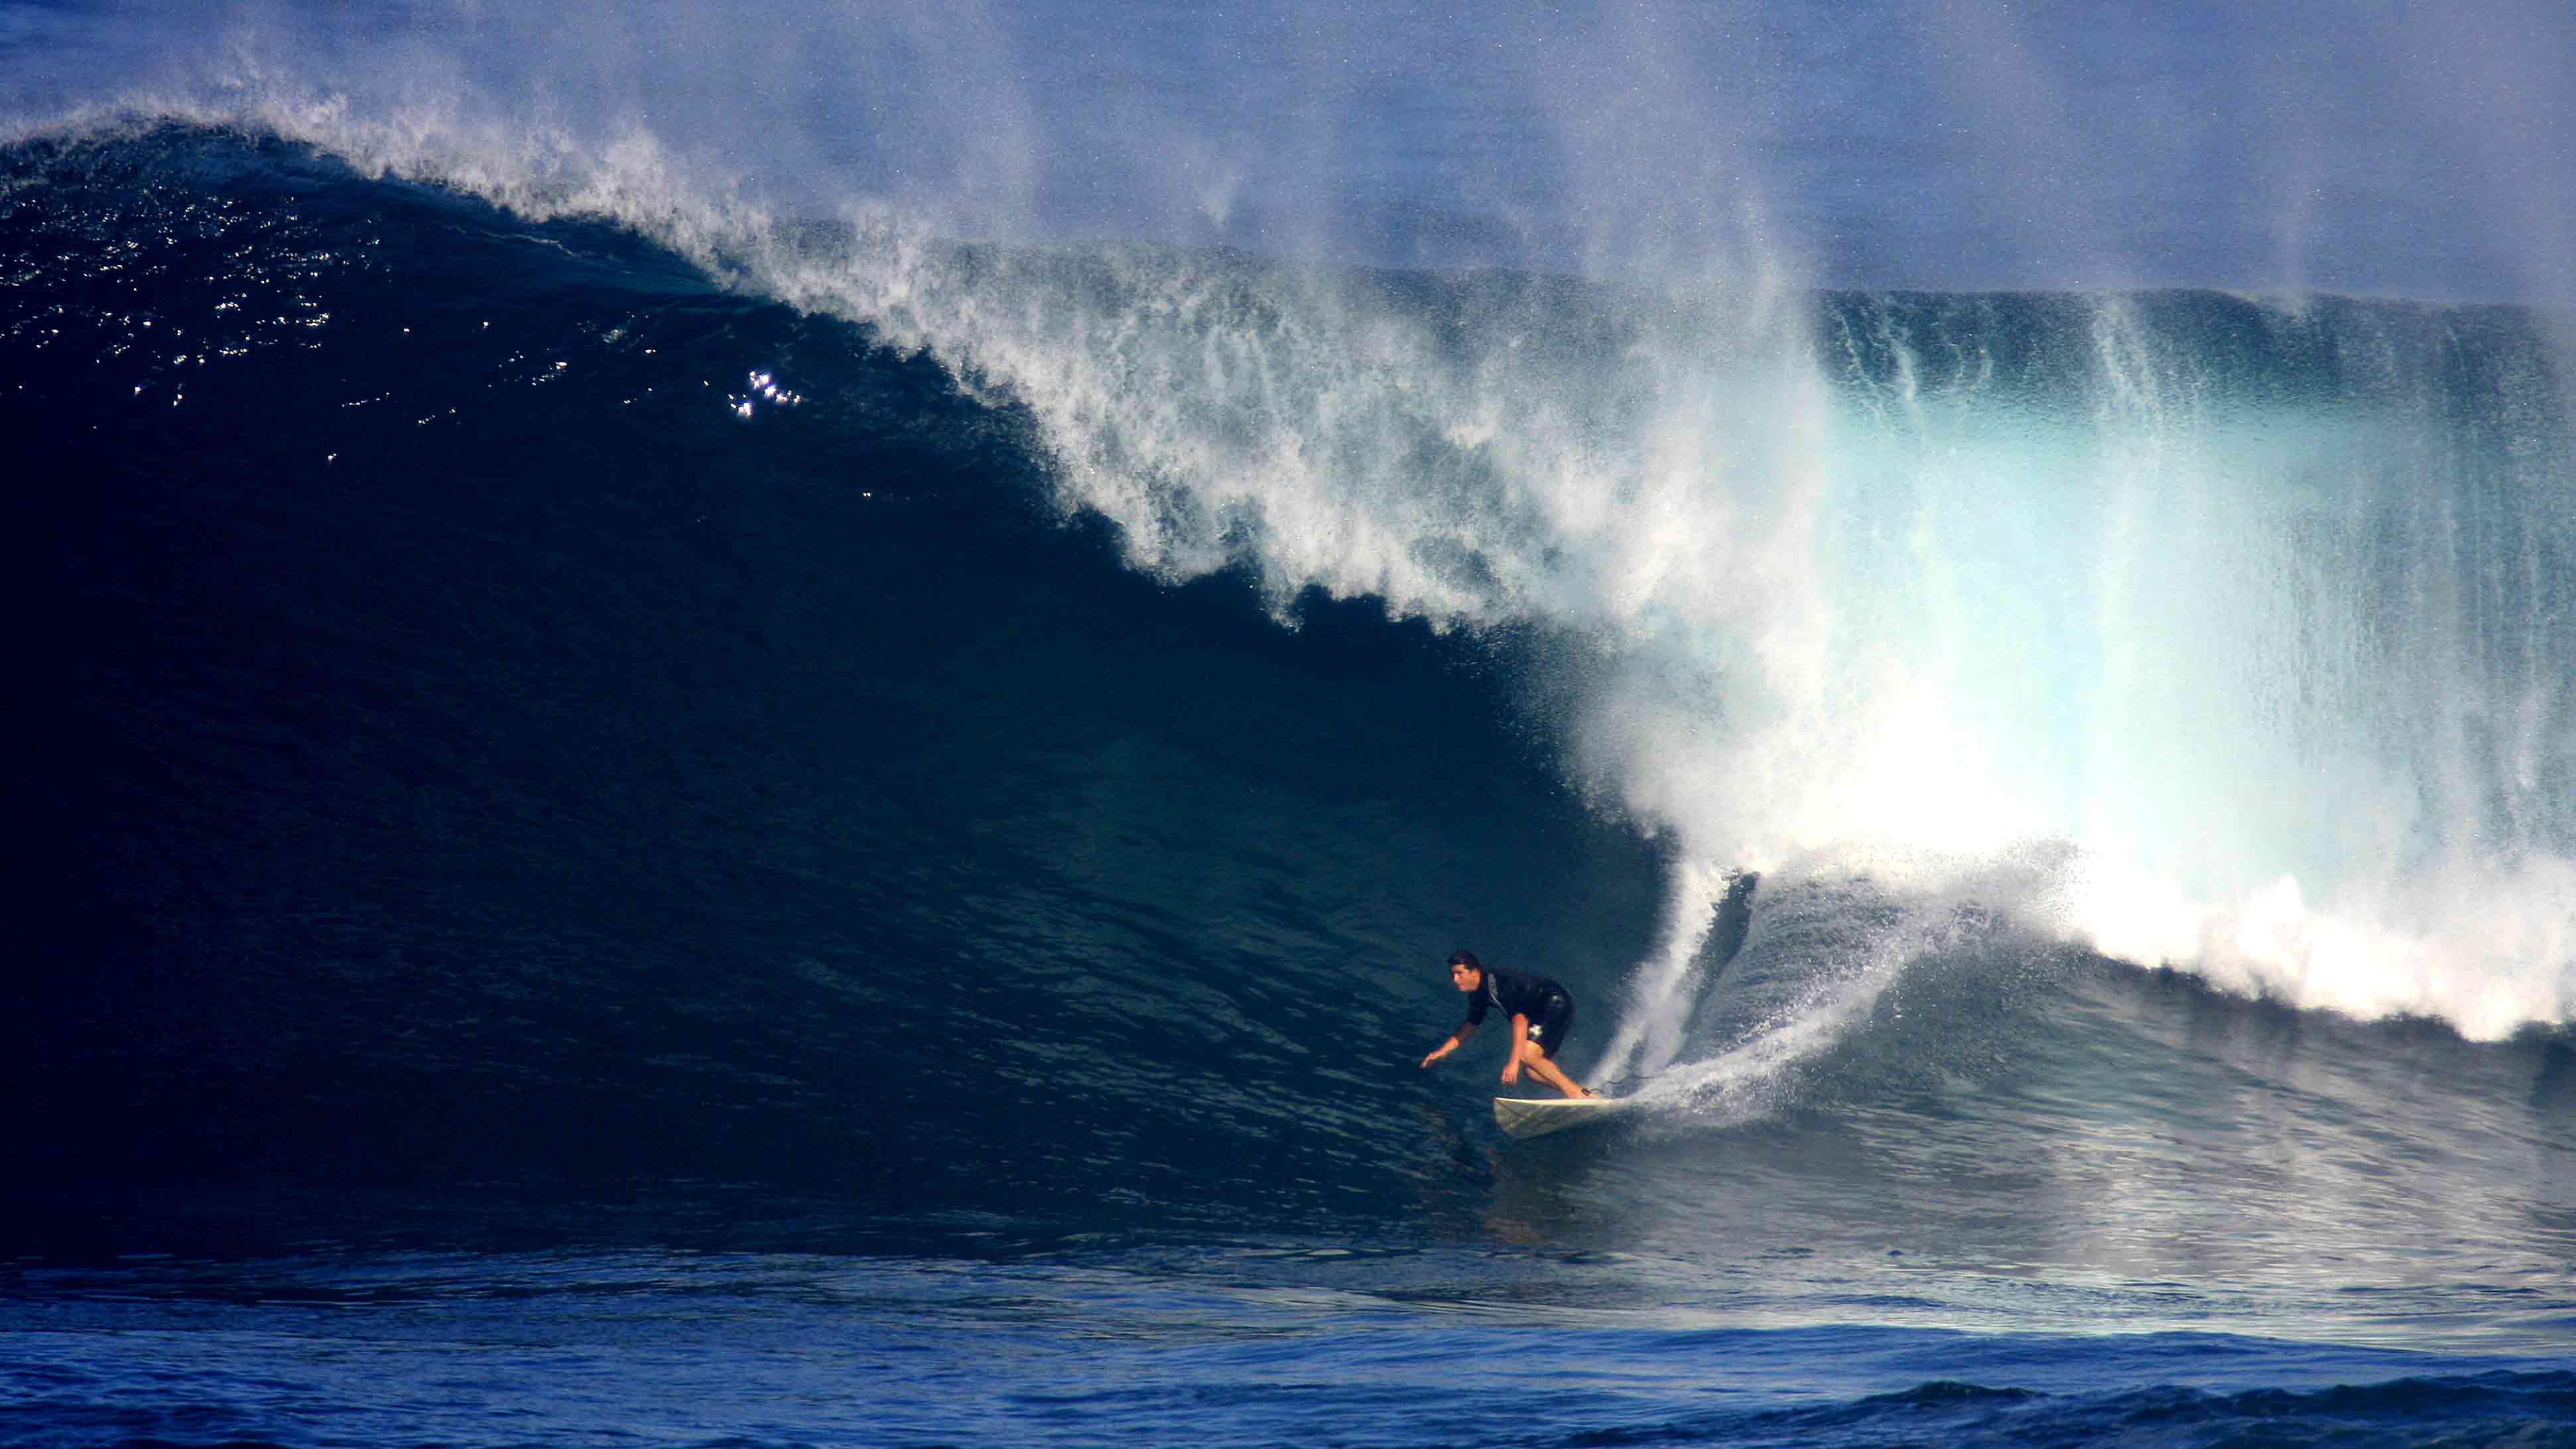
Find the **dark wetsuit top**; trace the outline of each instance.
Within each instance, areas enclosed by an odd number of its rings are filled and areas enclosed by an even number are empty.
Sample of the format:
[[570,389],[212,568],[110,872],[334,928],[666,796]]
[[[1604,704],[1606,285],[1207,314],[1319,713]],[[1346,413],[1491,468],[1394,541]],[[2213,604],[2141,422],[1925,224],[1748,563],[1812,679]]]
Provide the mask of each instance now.
[[1469,994],[1464,1025],[1481,1025],[1489,1005],[1499,1007],[1506,1017],[1519,1016],[1529,1019],[1528,1036],[1551,1058],[1556,1055],[1571,1024],[1573,1005],[1570,993],[1553,980],[1508,972],[1486,965],[1480,988]]

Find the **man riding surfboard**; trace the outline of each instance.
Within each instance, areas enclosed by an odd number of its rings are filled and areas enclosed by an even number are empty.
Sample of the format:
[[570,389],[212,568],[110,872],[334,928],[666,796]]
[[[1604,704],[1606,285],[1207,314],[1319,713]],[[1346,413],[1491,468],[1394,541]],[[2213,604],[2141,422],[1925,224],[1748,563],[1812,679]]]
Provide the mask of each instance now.
[[1454,951],[1448,962],[1453,985],[1468,997],[1466,1018],[1451,1036],[1421,1060],[1423,1069],[1452,1053],[1478,1029],[1489,1006],[1501,1009],[1512,1023],[1512,1045],[1500,1078],[1505,1086],[1516,1084],[1525,1065],[1537,1079],[1573,1099],[1597,1096],[1571,1079],[1551,1059],[1561,1048],[1575,1012],[1571,995],[1556,981],[1485,967],[1471,951]]

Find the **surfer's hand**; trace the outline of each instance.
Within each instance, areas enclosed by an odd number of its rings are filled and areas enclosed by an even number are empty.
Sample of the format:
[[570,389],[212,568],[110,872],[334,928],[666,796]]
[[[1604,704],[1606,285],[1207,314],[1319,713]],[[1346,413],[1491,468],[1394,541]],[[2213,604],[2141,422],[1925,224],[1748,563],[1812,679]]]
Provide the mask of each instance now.
[[1501,1074],[1501,1082],[1505,1085],[1512,1085],[1518,1082],[1520,1071],[1520,1062],[1515,1058],[1507,1062]]
[[1420,1064],[1420,1068],[1427,1068],[1447,1054],[1450,1048],[1445,1045],[1434,1049],[1423,1058]]

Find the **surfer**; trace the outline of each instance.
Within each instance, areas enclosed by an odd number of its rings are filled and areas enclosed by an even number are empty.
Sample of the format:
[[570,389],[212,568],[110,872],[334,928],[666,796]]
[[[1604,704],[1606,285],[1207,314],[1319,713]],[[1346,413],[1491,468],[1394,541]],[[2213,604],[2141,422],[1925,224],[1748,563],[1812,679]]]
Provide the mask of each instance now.
[[1524,1065],[1541,1081],[1569,1097],[1588,1098],[1597,1095],[1570,1079],[1550,1058],[1560,1050],[1575,1013],[1570,992],[1553,980],[1516,974],[1484,966],[1471,951],[1454,951],[1448,962],[1453,985],[1468,996],[1466,1018],[1451,1036],[1422,1059],[1423,1069],[1452,1053],[1478,1029],[1489,1006],[1499,1007],[1511,1020],[1513,1041],[1500,1080],[1506,1086],[1516,1084]]

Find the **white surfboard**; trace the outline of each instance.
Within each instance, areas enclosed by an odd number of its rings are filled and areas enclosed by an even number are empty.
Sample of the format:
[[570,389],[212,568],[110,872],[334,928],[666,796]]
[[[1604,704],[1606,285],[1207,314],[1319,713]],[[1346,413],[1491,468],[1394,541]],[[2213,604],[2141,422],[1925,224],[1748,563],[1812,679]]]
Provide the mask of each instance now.
[[1536,1098],[1494,1097],[1494,1118],[1503,1131],[1516,1138],[1528,1138],[1607,1120],[1632,1104],[1627,1098]]

